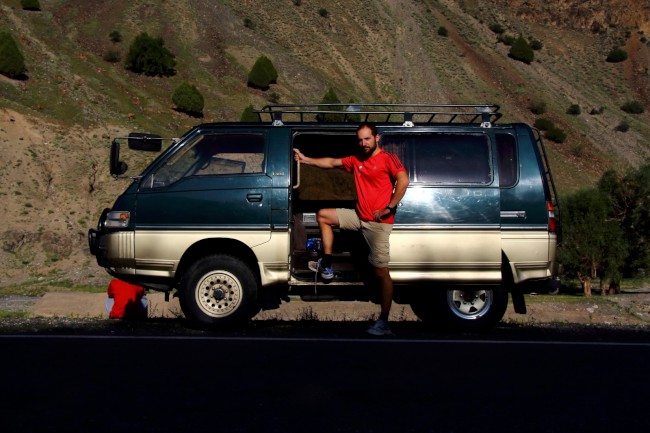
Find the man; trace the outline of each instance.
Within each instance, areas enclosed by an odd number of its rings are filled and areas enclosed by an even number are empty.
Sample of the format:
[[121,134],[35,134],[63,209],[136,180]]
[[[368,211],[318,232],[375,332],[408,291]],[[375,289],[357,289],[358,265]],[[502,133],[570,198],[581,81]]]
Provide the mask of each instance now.
[[317,262],[310,262],[308,267],[315,272],[319,272],[322,278],[328,280],[334,277],[332,266],[332,251],[334,239],[333,226],[346,230],[360,230],[370,247],[369,261],[372,266],[380,288],[381,298],[381,308],[380,317],[367,332],[374,335],[393,335],[387,322],[393,298],[393,284],[388,267],[390,259],[389,239],[397,207],[406,192],[409,180],[405,169],[397,156],[382,149],[378,146],[380,139],[376,126],[370,123],[363,123],[356,128],[360,154],[343,158],[308,158],[297,149],[294,149],[296,161],[325,169],[342,168],[354,175],[357,197],[356,209],[335,209],[331,208],[319,210],[317,217],[323,245],[323,257]]

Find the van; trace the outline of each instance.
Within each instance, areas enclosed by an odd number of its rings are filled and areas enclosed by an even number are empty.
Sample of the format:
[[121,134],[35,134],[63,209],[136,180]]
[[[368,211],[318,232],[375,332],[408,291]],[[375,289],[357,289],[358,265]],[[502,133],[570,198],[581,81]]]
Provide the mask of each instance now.
[[[301,165],[293,159],[294,147],[308,156],[344,157],[357,151],[356,127],[360,121],[374,121],[381,136],[380,147],[399,156],[406,168],[411,182],[396,214],[391,240],[390,270],[395,286],[394,302],[408,304],[423,322],[453,326],[459,329],[484,329],[499,323],[506,311],[509,292],[516,312],[525,313],[524,292],[545,290],[557,280],[556,252],[559,228],[559,206],[541,135],[536,129],[521,123],[500,124],[499,105],[372,104],[312,104],[303,105],[269,105],[256,112],[260,122],[204,123],[176,139],[139,175],[130,177],[131,183],[110,208],[103,210],[96,229],[89,229],[88,240],[91,252],[112,277],[178,296],[183,313],[193,324],[207,327],[246,322],[262,309],[276,308],[293,295],[308,301],[339,299],[373,301],[378,298],[369,279],[366,243],[358,233],[336,230],[333,257],[334,281],[322,281],[306,264],[317,257],[321,242],[315,213],[322,207],[353,207],[356,199],[353,177],[342,170],[325,170]],[[120,160],[120,143],[126,140],[130,149],[147,151],[160,150],[165,139],[149,134],[132,134],[112,142],[110,168],[112,176],[123,179],[128,165]]]

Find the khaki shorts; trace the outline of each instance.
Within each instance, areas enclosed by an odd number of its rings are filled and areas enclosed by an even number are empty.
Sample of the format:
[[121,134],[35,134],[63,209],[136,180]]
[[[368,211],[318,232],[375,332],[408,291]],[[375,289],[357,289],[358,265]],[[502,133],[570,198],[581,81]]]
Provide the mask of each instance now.
[[336,211],[339,222],[340,229],[345,230],[350,230],[361,231],[370,249],[370,253],[368,259],[371,265],[378,268],[387,268],[390,261],[390,248],[389,239],[393,226],[392,224],[362,221],[358,216],[354,209],[337,208]]

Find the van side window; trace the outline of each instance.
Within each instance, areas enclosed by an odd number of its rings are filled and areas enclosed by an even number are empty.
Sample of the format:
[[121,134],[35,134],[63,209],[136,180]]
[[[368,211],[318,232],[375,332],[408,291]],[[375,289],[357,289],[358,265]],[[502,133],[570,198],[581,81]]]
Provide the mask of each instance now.
[[489,140],[485,134],[462,134],[432,133],[430,134],[387,135],[383,136],[383,147],[387,150],[398,154],[409,168],[409,174],[413,182],[427,184],[444,184],[448,185],[463,184],[479,184],[486,185],[492,183],[492,172]]
[[512,187],[517,183],[518,177],[518,167],[517,146],[515,138],[509,134],[495,134],[498,158],[499,170],[499,181],[500,187],[505,188]]
[[169,158],[159,169],[143,182],[142,188],[155,188],[167,186],[183,178],[191,176],[213,176],[264,173],[264,135],[252,133],[204,133],[195,137],[174,155]]

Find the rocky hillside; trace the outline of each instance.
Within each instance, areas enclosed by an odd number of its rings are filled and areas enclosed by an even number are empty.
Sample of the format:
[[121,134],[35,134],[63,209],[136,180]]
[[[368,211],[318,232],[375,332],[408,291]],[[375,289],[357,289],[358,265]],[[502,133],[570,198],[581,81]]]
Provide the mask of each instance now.
[[[156,2],[145,0],[40,0],[41,11],[23,11],[18,0],[5,0],[0,6],[0,31],[9,31],[18,43],[28,68],[26,80],[12,80],[0,75],[0,193],[8,217],[1,229],[0,286],[22,282],[61,280],[101,285],[106,281],[103,272],[97,268],[85,245],[85,233],[126,184],[108,177],[107,162],[110,138],[136,129],[174,137],[199,121],[237,120],[247,104],[260,107],[272,100],[297,103],[318,102],[331,86],[342,101],[379,102],[500,103],[506,121],[534,122],[537,116],[529,108],[544,103],[547,117],[568,134],[565,143],[546,142],[560,193],[593,183],[605,169],[635,166],[650,156],[650,44],[650,0],[385,0],[350,2],[335,0],[163,0]],[[124,59],[131,41],[142,31],[162,37],[177,59],[177,75],[167,78],[138,76],[124,69],[123,62],[109,63],[103,59],[110,52]],[[206,101],[203,119],[191,118],[173,110],[171,93],[183,80],[198,86]],[[509,47],[497,41],[496,24],[505,31],[501,35],[539,40],[543,45],[530,65],[508,58]],[[263,54],[271,59],[279,73],[278,82],[265,92],[246,87],[246,76],[256,59]],[[643,115],[628,115],[619,106],[634,99],[647,107]],[[620,64],[604,61],[614,47],[622,47],[630,57]],[[614,129],[623,119],[631,126],[627,133],[618,132]],[[581,115],[565,114],[570,105],[579,104]],[[122,42],[112,42],[108,35],[115,30],[123,36]],[[442,26],[448,31],[445,37],[437,33]]]

